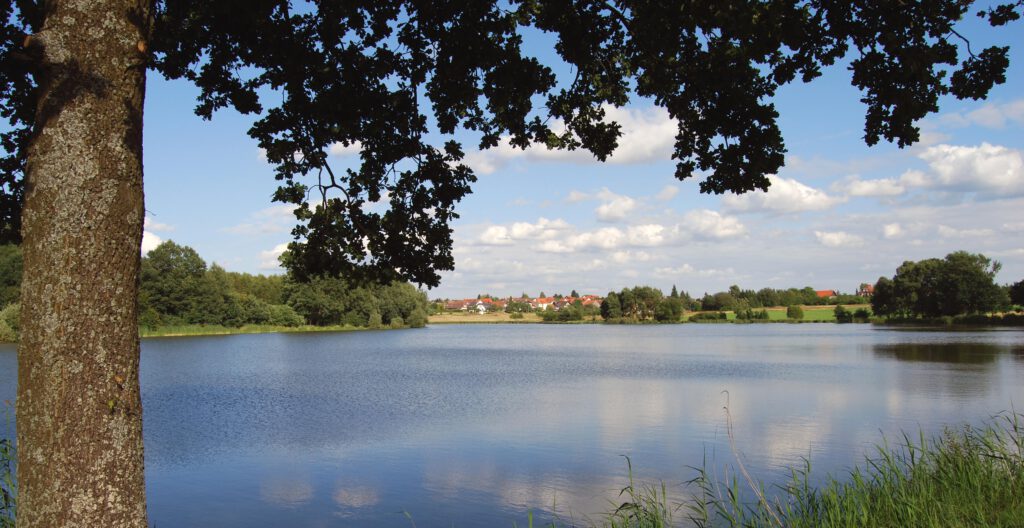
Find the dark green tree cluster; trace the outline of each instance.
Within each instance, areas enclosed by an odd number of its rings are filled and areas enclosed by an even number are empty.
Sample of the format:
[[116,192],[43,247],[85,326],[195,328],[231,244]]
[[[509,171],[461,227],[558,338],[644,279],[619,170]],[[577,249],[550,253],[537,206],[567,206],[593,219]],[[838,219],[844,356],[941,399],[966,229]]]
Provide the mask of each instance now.
[[524,313],[532,311],[532,306],[528,302],[520,301],[509,299],[505,307],[505,313]]
[[833,298],[822,298],[817,296],[815,289],[810,287],[781,289],[765,288],[756,291],[742,289],[734,284],[726,291],[713,294],[706,294],[700,300],[699,310],[711,311],[722,310],[742,311],[751,308],[799,305],[858,304],[865,302],[864,298],[853,295],[838,295]]
[[602,318],[606,320],[625,320],[638,321],[653,320],[661,322],[678,322],[686,308],[683,295],[670,296],[665,297],[659,289],[647,286],[637,286],[633,288],[625,288],[619,292],[609,292],[601,304],[600,311]]
[[837,323],[843,324],[848,323],[865,323],[869,321],[870,313],[866,308],[859,308],[855,310],[851,310],[842,305],[837,305],[834,310],[834,315]]
[[768,311],[764,309],[756,310],[752,308],[746,308],[735,312],[737,320],[744,321],[754,321],[769,320],[769,316]]
[[1021,280],[1007,287],[1007,293],[1012,304],[1019,309],[1020,307],[1024,306],[1024,280]]
[[1005,290],[995,283],[995,276],[1001,268],[1001,264],[981,254],[958,251],[947,255],[944,259],[933,258],[920,261],[905,261],[897,270],[893,278],[880,277],[875,285],[871,305],[874,313],[881,316],[919,318],[980,314],[1006,308],[1009,301]]
[[216,264],[208,266],[193,248],[166,241],[149,252],[142,261],[139,302],[141,325],[151,327],[186,324],[210,324],[236,327],[248,324],[265,324],[281,326],[298,326],[305,323],[304,319],[290,307],[284,304],[280,295],[272,285],[282,279],[229,273]]
[[7,244],[5,245],[0,245],[0,308],[19,301],[23,264],[23,259],[20,247],[14,244]]
[[284,294],[288,305],[314,325],[337,325],[344,324],[377,328],[385,326],[396,327],[408,326],[418,328],[426,325],[428,306],[426,295],[409,283],[395,282],[388,284],[369,283],[356,286],[338,278],[315,277],[306,282],[290,281],[286,283]]
[[247,324],[261,324],[279,326],[296,326],[307,324],[321,326],[345,324],[365,327],[402,326],[423,327],[427,319],[426,295],[410,284],[395,282],[385,285],[374,283],[357,286],[336,278],[313,278],[306,282],[300,282],[285,276],[267,276],[228,272],[216,264],[208,266],[193,248],[166,241],[143,257],[140,290],[141,325],[152,327],[183,324],[211,324],[237,327]]

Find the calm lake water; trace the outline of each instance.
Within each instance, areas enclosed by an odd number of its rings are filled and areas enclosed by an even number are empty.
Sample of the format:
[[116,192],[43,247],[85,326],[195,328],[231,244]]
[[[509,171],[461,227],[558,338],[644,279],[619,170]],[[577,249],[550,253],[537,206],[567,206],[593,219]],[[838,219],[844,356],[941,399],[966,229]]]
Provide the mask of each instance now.
[[[409,512],[417,526],[523,526],[528,510],[545,519],[555,509],[564,519],[607,510],[626,480],[626,454],[642,479],[665,481],[676,499],[686,495],[683,485],[706,456],[712,468],[733,464],[723,408],[728,401],[740,454],[754,476],[771,482],[785,479],[785,468],[808,456],[818,477],[856,464],[885,433],[892,439],[901,430],[938,433],[945,424],[978,423],[1013,404],[1024,410],[1024,332],[1016,330],[926,331],[832,324],[694,325],[667,326],[531,325],[436,326],[421,330],[150,339],[143,342],[142,365],[147,488],[151,523],[158,527],[343,526],[412,526],[402,511]],[[15,352],[0,347],[0,398],[14,400]]]

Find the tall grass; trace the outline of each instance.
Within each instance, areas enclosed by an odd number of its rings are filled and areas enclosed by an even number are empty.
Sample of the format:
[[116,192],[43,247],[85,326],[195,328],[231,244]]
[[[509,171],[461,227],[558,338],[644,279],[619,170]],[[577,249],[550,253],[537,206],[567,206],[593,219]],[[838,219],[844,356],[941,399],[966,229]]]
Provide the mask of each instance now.
[[14,528],[15,524],[15,512],[16,486],[14,476],[14,467],[15,455],[13,441],[6,439],[0,439],[0,528]]
[[[628,484],[620,493],[622,503],[595,520],[588,520],[588,526],[614,528],[660,528],[676,526],[695,526],[702,528],[897,528],[1024,527],[1024,415],[1008,412],[996,416],[981,428],[946,429],[942,434],[930,439],[920,432],[915,438],[903,433],[894,447],[884,440],[864,462],[841,476],[830,475],[817,488],[810,483],[811,463],[806,459],[801,467],[791,469],[788,483],[767,487],[751,478],[737,458],[738,466],[718,476],[709,469],[707,459],[687,485],[695,493],[689,501],[670,502],[665,485],[636,485],[630,465]],[[550,522],[550,528],[564,525]]]
[[893,448],[883,441],[862,465],[854,468],[841,478],[829,475],[824,485],[814,488],[810,483],[811,464],[806,459],[802,467],[792,469],[788,484],[777,486],[773,498],[765,498],[761,484],[754,485],[761,490],[753,499],[734,474],[721,482],[712,477],[705,468],[698,469],[698,476],[692,481],[698,492],[694,503],[687,505],[691,521],[699,527],[767,527],[806,528],[829,527],[1024,527],[1024,426],[1019,413],[1003,413],[978,430],[969,426],[949,430],[930,440],[921,433],[915,439],[905,433]]

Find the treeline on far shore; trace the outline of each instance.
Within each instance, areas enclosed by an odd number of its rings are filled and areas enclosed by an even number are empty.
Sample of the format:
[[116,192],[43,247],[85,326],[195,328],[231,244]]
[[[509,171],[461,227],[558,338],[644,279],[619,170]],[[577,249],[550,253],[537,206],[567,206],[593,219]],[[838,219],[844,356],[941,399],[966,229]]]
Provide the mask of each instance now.
[[[167,240],[143,257],[140,277],[139,326],[149,334],[164,328],[179,328],[193,326],[217,326],[229,329],[252,325],[281,328],[343,326],[372,328],[395,327],[423,327],[427,321],[427,300],[425,294],[409,283],[397,282],[386,284],[373,283],[353,285],[336,278],[316,278],[302,283],[286,275],[257,275],[227,271],[215,263],[208,266],[194,249]],[[0,341],[17,341],[18,331],[20,280],[23,263],[20,248],[14,245],[0,246],[0,326]]]
[[[598,305],[584,305],[574,290],[568,305],[549,305],[543,309],[535,309],[528,303],[509,298],[508,303],[489,303],[484,310],[500,309],[511,314],[512,319],[522,318],[523,313],[532,311],[544,322],[596,321],[598,317],[609,323],[727,322],[761,322],[834,321],[840,323],[886,322],[893,323],[1024,325],[1024,314],[1019,313],[1024,302],[1024,280],[1001,286],[994,281],[1001,265],[981,254],[957,251],[945,257],[903,262],[892,278],[881,276],[874,285],[862,284],[857,294],[842,294],[831,290],[817,291],[809,287],[802,288],[746,290],[734,285],[727,290],[696,298],[674,286],[667,296],[659,288],[640,286],[609,292]],[[436,300],[432,308],[440,310],[446,304]]]

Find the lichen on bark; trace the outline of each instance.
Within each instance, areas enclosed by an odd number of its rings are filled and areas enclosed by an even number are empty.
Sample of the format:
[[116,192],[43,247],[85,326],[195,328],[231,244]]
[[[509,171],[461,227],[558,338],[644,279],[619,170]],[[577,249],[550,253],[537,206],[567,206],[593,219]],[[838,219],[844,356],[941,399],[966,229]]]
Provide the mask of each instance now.
[[17,405],[19,505],[17,523],[18,527],[146,527],[141,405],[138,380],[139,354],[136,295],[143,221],[142,124],[146,66],[138,43],[146,43],[152,3],[144,0],[83,0],[47,3],[42,31],[27,40],[39,52],[34,74],[39,85],[39,97],[27,165],[23,226],[25,270],[23,280]]

